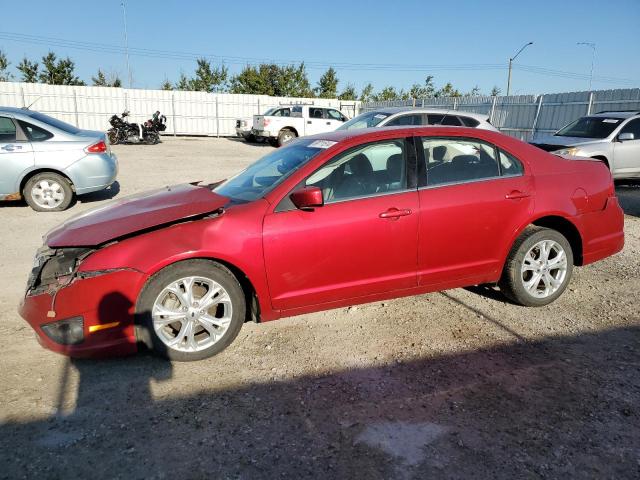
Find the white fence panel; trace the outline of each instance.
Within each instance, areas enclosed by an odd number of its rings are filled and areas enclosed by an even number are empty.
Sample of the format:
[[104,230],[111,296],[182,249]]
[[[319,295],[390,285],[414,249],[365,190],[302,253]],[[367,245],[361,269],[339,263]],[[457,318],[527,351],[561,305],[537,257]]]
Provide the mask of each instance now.
[[235,136],[235,123],[237,118],[250,118],[255,114],[261,114],[269,108],[296,102],[308,103],[340,109],[349,117],[355,116],[359,109],[359,102],[342,102],[336,99],[317,99],[235,94],[211,94],[203,92],[170,91],[81,86],[65,86],[12,82],[0,82],[0,106],[23,107],[33,104],[33,109],[55,117],[84,129],[105,130],[109,128],[108,120],[114,114],[129,110],[131,122],[144,122],[158,109],[167,117],[167,134],[188,135]]

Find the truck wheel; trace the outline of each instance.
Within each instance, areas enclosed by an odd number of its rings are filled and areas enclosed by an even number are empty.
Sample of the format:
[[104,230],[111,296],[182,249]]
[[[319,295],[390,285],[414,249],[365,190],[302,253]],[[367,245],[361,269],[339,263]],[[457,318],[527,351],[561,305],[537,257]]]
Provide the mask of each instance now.
[[70,182],[64,176],[51,172],[44,172],[35,175],[28,180],[25,185],[22,193],[24,198],[28,204],[33,210],[42,212],[47,211],[62,211],[68,208],[74,198],[74,194]]
[[288,143],[294,139],[295,139],[297,135],[292,130],[286,129],[282,129],[284,130],[281,130],[278,136],[277,143],[278,147],[280,147]]
[[499,283],[499,287],[504,295],[515,303],[525,306],[537,307],[546,305],[554,301],[563,293],[571,278],[573,265],[573,255],[571,247],[566,238],[557,231],[551,229],[538,227],[528,227],[514,243],[506,261],[502,277]]
[[268,138],[268,143],[273,147],[278,147],[278,139],[276,138]]
[[247,136],[246,135],[245,140],[249,143],[254,143],[256,142],[256,138],[255,135],[251,134]]

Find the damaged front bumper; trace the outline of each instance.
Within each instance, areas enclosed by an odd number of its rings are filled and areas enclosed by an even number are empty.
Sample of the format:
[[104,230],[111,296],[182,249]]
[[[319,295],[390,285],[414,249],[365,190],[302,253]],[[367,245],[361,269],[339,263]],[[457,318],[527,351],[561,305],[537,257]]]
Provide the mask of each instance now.
[[99,271],[80,271],[82,260],[92,253],[93,249],[50,249],[43,247],[38,251],[28,282],[26,294],[19,308],[19,313],[33,328],[40,343],[45,347],[56,352],[74,357],[99,357],[132,354],[138,350],[134,325],[135,305],[138,294],[146,279],[144,274],[133,269],[124,268]]

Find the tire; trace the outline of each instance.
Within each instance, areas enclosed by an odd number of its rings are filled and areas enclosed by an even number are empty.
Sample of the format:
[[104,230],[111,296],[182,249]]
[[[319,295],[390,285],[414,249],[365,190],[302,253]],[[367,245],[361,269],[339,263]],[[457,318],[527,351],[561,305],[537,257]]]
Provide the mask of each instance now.
[[278,143],[278,139],[276,138],[268,138],[268,143],[273,147],[277,148],[279,146]]
[[[557,231],[545,228],[531,226],[526,229],[515,242],[507,258],[499,286],[504,295],[515,303],[525,306],[538,307],[552,303],[563,293],[570,281],[573,268],[573,252],[567,239]],[[545,244],[548,252],[545,257]]]
[[281,147],[285,145],[297,137],[297,135],[292,130],[286,129],[282,129],[279,133],[277,140],[277,147]]
[[22,192],[24,198],[27,203],[33,210],[41,212],[63,211],[69,207],[74,199],[74,193],[70,181],[62,175],[52,172],[43,172],[35,175],[28,180],[25,185]]
[[108,140],[111,145],[117,145],[119,142],[118,133],[115,129],[110,129],[107,133]]
[[[147,283],[140,294],[136,307],[136,329],[138,340],[150,348],[158,355],[175,361],[193,361],[207,358],[219,353],[232,343],[238,334],[245,320],[246,305],[243,291],[236,277],[225,267],[217,262],[200,259],[179,262],[168,266],[154,275]],[[218,292],[220,287],[223,293],[216,293],[205,312],[199,302],[211,292]],[[190,284],[192,301],[183,296]],[[191,328],[195,328],[195,334],[191,333]],[[180,297],[172,292],[179,292]]]
[[245,137],[246,142],[250,143],[254,143],[256,142],[256,138],[255,135],[251,134]]
[[146,137],[145,139],[145,143],[149,145],[154,145],[159,143],[159,134],[156,132],[148,132]]

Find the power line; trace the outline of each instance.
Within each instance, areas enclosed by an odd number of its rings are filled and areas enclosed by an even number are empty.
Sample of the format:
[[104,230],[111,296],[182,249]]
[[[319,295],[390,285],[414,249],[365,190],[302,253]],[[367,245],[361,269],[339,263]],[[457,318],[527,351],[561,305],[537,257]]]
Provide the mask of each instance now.
[[[457,71],[480,71],[503,70],[508,69],[506,64],[411,64],[332,62],[295,60],[272,59],[189,52],[172,51],[137,47],[129,47],[129,54],[143,57],[194,61],[200,58],[204,58],[226,64],[239,65],[254,65],[262,63],[274,63],[281,66],[303,63],[308,69],[325,69],[331,67],[338,69],[350,71],[379,71],[412,72]],[[105,54],[106,53],[121,55],[126,53],[125,48],[117,45],[83,41],[68,40],[59,38],[0,31],[0,40],[82,50]],[[562,71],[537,66],[514,64],[513,68],[530,73],[559,78],[579,80],[587,80],[590,76],[581,73]],[[592,77],[595,82],[634,86],[638,84],[636,80],[599,75]]]

